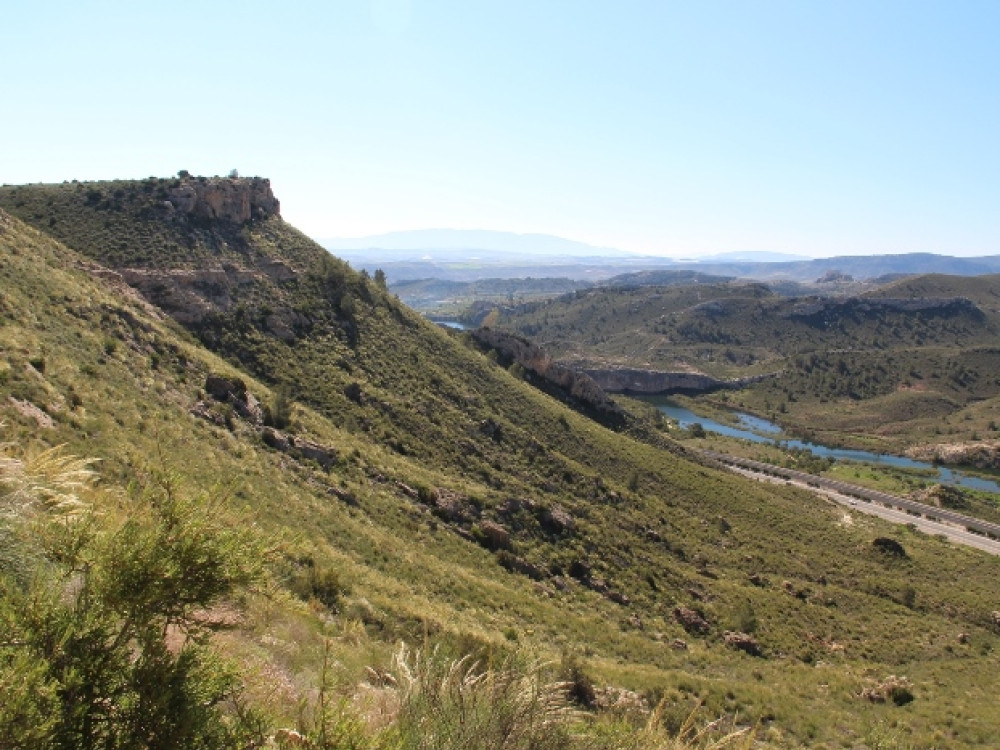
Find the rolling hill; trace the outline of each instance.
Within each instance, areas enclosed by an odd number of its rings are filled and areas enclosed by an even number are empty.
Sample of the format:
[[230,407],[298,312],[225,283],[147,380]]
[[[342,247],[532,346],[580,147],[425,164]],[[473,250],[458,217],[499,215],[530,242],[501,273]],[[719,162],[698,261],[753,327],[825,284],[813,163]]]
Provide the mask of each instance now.
[[[258,734],[294,725],[308,736],[324,696],[333,691],[348,719],[372,718],[360,695],[396,695],[386,675],[397,641],[496,662],[502,653],[528,654],[558,663],[546,674],[570,678],[580,707],[565,747],[635,747],[659,737],[637,731],[655,704],[663,731],[676,731],[700,700],[700,722],[723,717],[717,730],[756,726],[757,742],[774,747],[874,743],[893,727],[907,743],[978,746],[996,735],[998,560],[907,529],[853,517],[793,488],[760,485],[692,460],[648,423],[612,432],[530,385],[516,366],[502,367],[465,335],[447,333],[403,306],[375,280],[355,272],[284,222],[266,181],[180,178],[0,188],[0,418],[10,460],[28,460],[50,446],[99,460],[100,484],[85,494],[97,529],[156,513],[140,490],[167,472],[192,493],[214,496],[213,513],[253,532],[262,549],[263,579],[212,601],[213,635],[205,641],[233,664],[243,702],[259,715]],[[57,569],[63,558],[32,532],[13,544],[22,522],[19,511],[0,518],[0,615],[33,633],[13,604],[33,578],[17,571]],[[54,653],[40,641],[36,657],[53,671],[34,675],[44,687],[68,684]],[[28,667],[9,649],[0,652],[0,684],[10,691]],[[765,292],[718,287],[717,301],[769,302]],[[117,627],[130,618],[109,595],[106,619]],[[68,600],[79,612],[79,591],[65,582],[52,606]],[[373,719],[357,730],[373,744],[379,723]],[[80,704],[102,712],[117,693]],[[606,706],[632,695],[633,709]]]
[[728,397],[730,401],[780,419],[784,424],[836,444],[877,445],[886,450],[901,451],[917,444],[971,439],[993,433],[1000,385],[995,376],[1000,359],[1000,308],[997,304],[1000,276],[965,277],[930,275],[898,280],[859,295],[786,298],[759,284],[738,282],[680,287],[627,287],[594,289],[501,313],[495,324],[530,338],[563,362],[589,369],[627,367],[663,371],[701,372],[719,379],[770,375]]

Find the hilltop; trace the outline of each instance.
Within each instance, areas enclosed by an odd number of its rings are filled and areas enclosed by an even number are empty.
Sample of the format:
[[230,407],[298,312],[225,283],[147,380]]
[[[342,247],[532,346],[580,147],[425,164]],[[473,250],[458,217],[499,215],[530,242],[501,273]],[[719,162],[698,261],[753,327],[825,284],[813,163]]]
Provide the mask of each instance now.
[[[727,716],[726,726],[759,724],[757,739],[774,747],[869,742],[891,721],[915,741],[975,746],[996,734],[991,697],[999,687],[991,655],[999,637],[992,613],[1000,596],[996,559],[870,519],[853,518],[795,488],[765,486],[693,461],[650,423],[609,430],[532,386],[530,374],[466,335],[448,333],[406,309],[376,279],[354,271],[285,223],[265,181],[181,178],[0,188],[0,307],[0,412],[5,438],[24,454],[62,443],[71,453],[99,458],[104,491],[91,499],[110,519],[126,513],[129,486],[161,468],[181,474],[188,487],[220,494],[219,512],[248,515],[269,550],[266,592],[243,591],[227,600],[229,628],[211,641],[238,664],[247,699],[275,726],[294,724],[301,700],[314,700],[328,642],[345,699],[355,695],[368,667],[384,670],[397,640],[487,657],[520,649],[560,662],[592,710],[592,683],[627,688],[649,704],[664,699],[663,724],[676,730],[699,699],[705,720]],[[890,677],[905,674],[913,700],[902,708],[884,699]],[[878,539],[894,539],[904,556],[887,555]],[[229,195],[218,205],[198,195]]]

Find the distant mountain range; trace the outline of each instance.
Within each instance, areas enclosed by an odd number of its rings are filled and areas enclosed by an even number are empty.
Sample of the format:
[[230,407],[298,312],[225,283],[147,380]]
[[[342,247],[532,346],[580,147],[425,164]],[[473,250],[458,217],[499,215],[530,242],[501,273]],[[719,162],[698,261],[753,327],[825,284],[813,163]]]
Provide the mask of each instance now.
[[402,231],[357,238],[335,238],[318,240],[327,249],[348,260],[377,256],[381,260],[404,261],[415,260],[456,261],[467,260],[472,256],[480,260],[494,260],[531,257],[537,258],[556,257],[563,259],[570,257],[625,257],[630,254],[613,248],[595,246],[547,234],[528,234],[483,230],[428,229],[424,230]]
[[612,248],[604,248],[549,235],[476,230],[432,229],[391,233],[359,238],[320,239],[320,244],[355,267],[371,272],[380,267],[392,283],[426,278],[468,282],[491,278],[557,277],[594,282],[643,271],[692,269],[709,274],[756,280],[812,282],[832,271],[861,280],[912,274],[937,273],[969,276],[1000,272],[1000,255],[966,258],[923,253],[864,256],[843,256],[813,259],[803,256],[765,251],[736,251],[695,259],[677,260],[665,257],[636,255]]
[[706,263],[739,262],[784,262],[805,261],[812,260],[810,256],[795,254],[766,251],[733,251],[695,258],[678,260],[683,263],[689,262]]

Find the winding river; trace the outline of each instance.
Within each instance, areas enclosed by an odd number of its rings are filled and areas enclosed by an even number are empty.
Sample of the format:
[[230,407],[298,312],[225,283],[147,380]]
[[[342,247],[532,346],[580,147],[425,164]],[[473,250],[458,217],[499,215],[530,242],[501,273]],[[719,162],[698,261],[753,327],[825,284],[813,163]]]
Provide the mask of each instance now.
[[1000,485],[994,481],[972,476],[930,463],[888,454],[881,454],[863,450],[836,448],[784,436],[779,426],[762,418],[739,412],[732,412],[739,422],[739,426],[727,425],[699,415],[665,397],[648,397],[643,399],[654,405],[664,414],[677,422],[680,427],[686,428],[696,423],[700,424],[706,431],[759,443],[779,445],[792,449],[807,450],[818,456],[909,469],[936,471],[935,482],[996,493],[1000,493]]
[[431,322],[444,327],[460,330],[467,330],[468,326],[455,320],[447,319],[441,319],[429,318],[430,322]]

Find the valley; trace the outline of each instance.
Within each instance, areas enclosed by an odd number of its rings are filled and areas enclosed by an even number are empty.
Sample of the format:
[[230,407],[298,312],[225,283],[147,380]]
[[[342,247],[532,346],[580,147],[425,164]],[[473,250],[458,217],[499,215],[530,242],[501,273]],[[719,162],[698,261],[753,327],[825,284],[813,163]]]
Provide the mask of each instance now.
[[833,297],[785,297],[758,283],[694,284],[681,287],[630,287],[591,290],[499,313],[494,325],[531,339],[558,360],[589,372],[613,372],[683,373],[720,382],[749,377],[755,380],[740,390],[719,389],[709,381],[703,401],[749,411],[777,422],[795,437],[834,446],[932,457],[935,445],[961,446],[980,457],[967,461],[987,468],[998,436],[998,302],[1000,291],[996,276],[964,277],[931,275],[900,279],[857,296]]
[[[647,405],[609,396],[573,368],[610,367],[697,371],[718,379],[787,373],[698,398],[772,417],[785,427],[879,450],[903,446],[946,425],[936,445],[990,435],[996,313],[991,280],[907,279],[858,303],[789,301],[756,284],[704,283],[666,289],[582,290],[514,312],[498,308],[493,323],[534,343],[438,327],[396,300],[381,274],[358,272],[285,222],[266,179],[176,177],[0,187],[0,418],[5,446],[0,524],[0,625],[16,636],[0,654],[0,686],[20,702],[0,709],[0,739],[37,730],[38,746],[111,740],[123,711],[139,705],[164,721],[155,732],[180,731],[146,688],[162,678],[209,691],[204,675],[185,664],[224,664],[228,682],[201,704],[205,736],[223,726],[229,740],[204,740],[205,746],[281,746],[294,732],[316,747],[420,747],[420,734],[468,715],[431,712],[402,689],[413,675],[463,670],[496,681],[504,664],[522,680],[567,684],[554,698],[565,710],[523,730],[522,747],[594,748],[875,746],[888,726],[914,746],[976,747],[997,736],[999,559],[878,518],[846,512],[800,487],[750,480],[699,456],[705,439],[672,428]],[[59,445],[63,455],[93,459],[97,477],[58,485],[59,472],[30,472]],[[896,394],[896,431],[851,432],[851,426],[879,418]],[[156,582],[168,580],[193,598],[178,612]],[[90,692],[69,690],[80,663],[93,670]],[[72,497],[86,523],[67,522],[58,507]],[[503,705],[487,700],[475,714],[488,727]],[[102,666],[78,660],[88,652],[110,654]],[[948,300],[909,310],[908,298]],[[743,444],[732,452],[778,451]],[[681,731],[689,719],[703,734]]]

